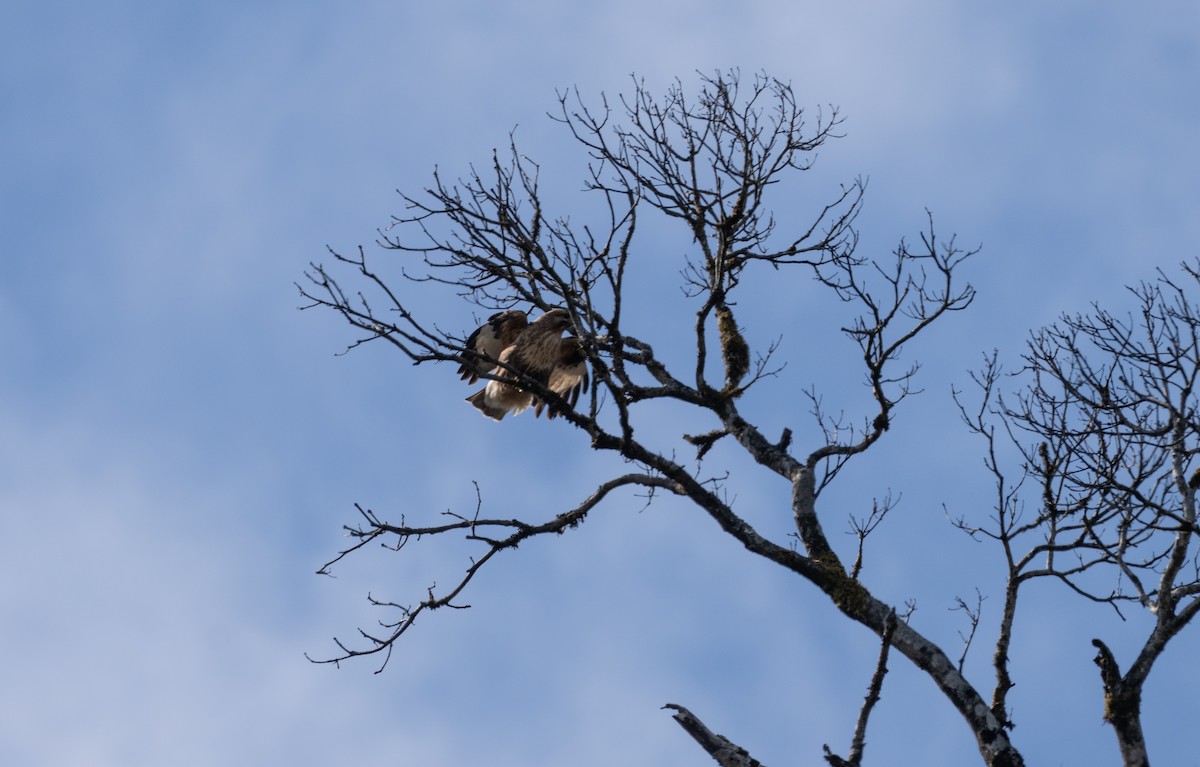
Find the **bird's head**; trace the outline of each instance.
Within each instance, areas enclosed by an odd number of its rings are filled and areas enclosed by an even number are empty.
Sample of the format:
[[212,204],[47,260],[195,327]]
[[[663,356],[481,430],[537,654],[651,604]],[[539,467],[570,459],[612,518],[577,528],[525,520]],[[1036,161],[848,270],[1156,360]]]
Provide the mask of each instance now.
[[571,326],[571,319],[569,313],[564,308],[553,308],[548,311],[538,319],[538,323],[543,325],[554,331],[561,332]]

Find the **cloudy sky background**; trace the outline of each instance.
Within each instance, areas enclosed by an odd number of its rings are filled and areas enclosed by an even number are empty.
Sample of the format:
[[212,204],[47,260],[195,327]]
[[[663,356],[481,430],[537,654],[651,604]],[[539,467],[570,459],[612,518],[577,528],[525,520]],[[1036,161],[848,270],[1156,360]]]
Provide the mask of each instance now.
[[[827,528],[841,542],[846,517],[890,489],[904,498],[869,550],[865,576],[889,601],[918,600],[915,624],[956,656],[962,616],[948,611],[957,595],[992,594],[968,672],[989,691],[987,654],[999,602],[997,553],[950,530],[942,510],[985,515],[991,486],[947,396],[987,349],[1014,360],[1028,330],[1095,302],[1127,308],[1123,286],[1196,255],[1199,238],[1200,11],[1194,3],[919,4],[692,3],[64,3],[17,0],[0,9],[0,560],[5,567],[0,599],[0,762],[17,765],[408,764],[419,765],[706,764],[706,757],[658,707],[683,703],[768,765],[818,764],[822,742],[844,754],[877,647],[797,578],[747,555],[689,507],[623,496],[601,508],[578,531],[501,556],[466,595],[474,609],[429,615],[404,639],[383,675],[373,659],[336,668],[307,663],[377,619],[364,595],[409,602],[461,572],[469,547],[426,540],[398,555],[370,550],[323,578],[312,573],[342,546],[355,501],[410,522],[473,509],[476,479],[489,515],[544,518],[580,501],[613,464],[590,453],[579,432],[526,417],[494,425],[467,408],[452,370],[412,365],[378,345],[335,357],[353,337],[334,315],[300,311],[294,283],[310,262],[366,244],[401,206],[393,190],[420,191],[435,164],[454,177],[515,135],[556,189],[575,190],[582,156],[547,117],[557,90],[576,84],[585,96],[627,91],[633,71],[660,93],[672,79],[734,66],[790,80],[804,105],[838,105],[848,122],[801,187],[807,201],[860,174],[869,178],[861,252],[884,255],[933,211],[940,230],[984,251],[966,270],[979,300],[909,353],[923,362],[922,388],[870,460],[850,469],[827,501]],[[1036,590],[1017,626],[1014,739],[1033,763],[1117,765],[1088,640],[1099,634],[1126,655],[1147,626],[1143,615],[1122,624],[1098,607],[1068,606],[1052,588]],[[786,374],[763,384],[754,412],[813,438],[799,388],[815,383],[852,413],[861,376],[836,313],[800,274],[748,311],[751,342],[782,340]],[[924,679],[896,658],[868,740],[869,764],[965,764],[978,758],[966,728]],[[1177,638],[1146,690],[1151,757],[1174,765],[1194,756],[1178,701],[1200,685],[1194,632]],[[737,507],[767,530],[786,535],[786,486],[734,463]],[[467,330],[472,308],[405,285],[412,306]]]

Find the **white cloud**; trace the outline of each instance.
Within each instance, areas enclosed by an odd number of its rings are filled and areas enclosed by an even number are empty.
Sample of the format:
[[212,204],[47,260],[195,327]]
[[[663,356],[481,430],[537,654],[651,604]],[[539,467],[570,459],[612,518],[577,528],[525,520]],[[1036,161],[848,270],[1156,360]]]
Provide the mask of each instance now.
[[[506,141],[510,127],[560,187],[575,188],[561,164],[579,162],[563,131],[545,118],[557,88],[579,82],[584,96],[627,90],[631,71],[660,88],[670,78],[734,65],[791,79],[805,103],[842,105],[849,135],[823,152],[813,186],[870,175],[863,247],[880,254],[920,228],[925,205],[966,244],[987,246],[971,276],[981,289],[978,307],[924,349],[926,394],[901,416],[876,462],[852,468],[828,524],[838,543],[845,510],[893,487],[906,499],[888,523],[922,556],[871,548],[867,567],[898,600],[921,589],[920,625],[952,645],[958,624],[942,612],[959,587],[948,581],[979,549],[960,549],[940,517],[945,495],[968,508],[977,494],[944,476],[974,463],[946,411],[945,379],[993,344],[1015,353],[1024,330],[1096,297],[1120,299],[1120,284],[1195,251],[1195,103],[1185,98],[1198,64],[1181,3],[1174,18],[1138,10],[982,10],[935,2],[921,14],[889,4],[807,7],[784,3],[567,5],[530,2],[464,12],[461,4],[317,8],[213,6],[197,12],[87,11],[6,26],[6,61],[38,61],[1,81],[21,121],[5,123],[5,234],[8,281],[0,285],[0,345],[11,365],[0,376],[0,506],[6,510],[0,554],[13,574],[0,599],[7,627],[0,652],[21,660],[0,696],[9,721],[0,753],[9,763],[169,764],[368,762],[546,764],[704,758],[658,705],[684,703],[771,765],[845,743],[876,651],[869,635],[834,620],[830,605],[770,563],[754,563],[692,508],[617,498],[568,536],[507,551],[468,593],[473,610],[428,616],[378,678],[371,660],[337,671],[304,662],[378,617],[362,600],[367,589],[403,599],[461,572],[468,547],[425,541],[399,555],[376,551],[320,580],[310,573],[335,552],[355,501],[410,520],[472,507],[477,478],[489,511],[549,515],[580,500],[602,467],[573,432],[528,419],[491,425],[469,410],[445,368],[414,367],[379,347],[333,359],[350,336],[332,316],[296,312],[292,280],[330,244],[349,251],[401,206],[391,189],[418,190],[436,163],[453,177]],[[1060,668],[1084,703],[1071,740],[1112,753],[1093,716],[1098,699],[1085,636],[1057,644],[1056,613],[1039,605],[1022,659],[1032,671]],[[903,752],[927,763],[970,760],[973,746],[941,709],[924,719]],[[927,682],[895,660],[872,744],[903,737],[904,691],[932,701]],[[766,529],[786,529],[774,480],[740,469],[731,477],[738,505]],[[780,402],[763,408],[808,425],[793,390],[816,379],[840,397],[839,378],[796,366],[762,388]],[[449,323],[470,313],[406,287],[404,297]],[[1015,735],[1037,757],[1065,753],[1030,723]],[[534,487],[524,510],[506,492],[502,475],[515,472]],[[806,334],[787,328],[784,348],[822,356]],[[1148,707],[1170,699],[1177,674],[1148,691]],[[924,553],[945,546],[944,562],[926,568]],[[1156,756],[1184,746],[1162,733]],[[937,430],[920,452],[910,439]]]

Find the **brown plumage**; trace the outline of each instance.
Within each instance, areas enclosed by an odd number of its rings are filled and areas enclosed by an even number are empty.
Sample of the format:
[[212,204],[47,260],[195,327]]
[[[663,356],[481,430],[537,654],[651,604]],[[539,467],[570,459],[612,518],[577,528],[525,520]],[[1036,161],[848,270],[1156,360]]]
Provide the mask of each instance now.
[[[571,408],[575,406],[581,393],[586,392],[589,383],[585,356],[579,338],[571,336],[560,339],[559,358],[548,379],[547,388],[565,400]],[[560,413],[561,409],[537,397],[534,404],[535,416],[540,416],[545,408],[547,417],[551,421]]]
[[[586,362],[579,340],[573,337],[563,338],[562,333],[570,327],[570,315],[563,309],[556,308],[547,312],[532,323],[525,324],[525,314],[513,310],[495,315],[467,340],[473,355],[459,370],[463,380],[476,381],[480,375],[490,374],[496,377],[466,400],[486,416],[498,421],[508,414],[517,414],[532,406],[538,416],[549,404],[535,394],[521,388],[520,379],[522,375],[547,388],[573,406],[588,384]],[[556,407],[550,406],[546,413],[550,419],[557,415]],[[498,364],[488,363],[493,358]]]
[[527,314],[518,310],[506,310],[494,314],[468,337],[465,344],[467,351],[462,354],[462,363],[459,369],[460,379],[470,384],[475,383],[483,375],[490,373],[496,369],[496,362],[504,351],[528,325]]

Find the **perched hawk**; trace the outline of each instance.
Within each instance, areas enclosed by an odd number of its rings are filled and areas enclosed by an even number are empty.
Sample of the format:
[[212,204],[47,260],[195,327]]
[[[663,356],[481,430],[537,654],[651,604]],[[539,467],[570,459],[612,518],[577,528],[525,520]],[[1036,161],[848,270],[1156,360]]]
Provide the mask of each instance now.
[[492,315],[485,324],[474,331],[467,339],[465,344],[466,350],[459,371],[461,380],[473,385],[483,375],[490,373],[496,368],[496,363],[503,351],[515,341],[517,337],[528,325],[527,314],[518,310],[506,310]]
[[466,399],[486,416],[498,421],[509,413],[516,414],[532,406],[539,417],[545,408],[549,419],[557,415],[555,408],[533,393],[520,388],[520,374],[533,379],[573,406],[588,385],[586,360],[578,339],[573,336],[562,337],[563,331],[570,328],[570,315],[563,308],[550,309],[531,324],[523,311],[511,310],[497,313],[469,336],[459,373],[462,380],[473,383],[485,375],[493,375],[499,380],[489,380],[483,389]]

